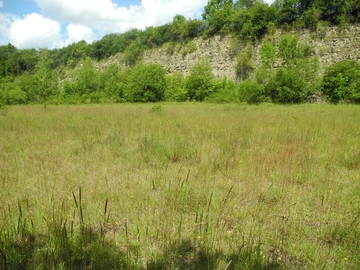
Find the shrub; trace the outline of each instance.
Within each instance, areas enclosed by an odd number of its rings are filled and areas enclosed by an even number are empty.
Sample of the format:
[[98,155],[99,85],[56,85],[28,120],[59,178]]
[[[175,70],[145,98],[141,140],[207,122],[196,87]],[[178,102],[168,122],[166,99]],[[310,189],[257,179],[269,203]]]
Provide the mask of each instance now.
[[249,79],[245,80],[239,84],[239,100],[242,102],[246,102],[252,104],[258,104],[265,101],[265,95],[264,86],[253,80]]
[[131,102],[155,102],[163,100],[166,87],[166,81],[165,77],[166,73],[165,69],[161,66],[157,64],[138,64],[132,69],[130,73],[127,81],[127,85],[125,89],[124,96],[125,100]]
[[311,47],[300,44],[296,36],[286,35],[281,39],[277,56],[277,58],[282,60],[281,66],[274,72],[272,66],[275,61],[280,63],[280,61],[276,59],[274,48],[269,44],[265,43],[260,49],[260,53],[262,60],[262,65],[256,74],[256,79],[258,83],[262,83],[265,89],[266,96],[274,102],[281,103],[299,103],[304,102],[315,92],[317,92],[319,84],[318,76],[319,64],[318,58],[314,57],[311,57]]
[[304,61],[298,61],[298,65],[293,65],[289,67],[281,67],[277,69],[275,75],[265,88],[267,96],[271,98],[273,102],[282,103],[301,103],[307,101],[310,96],[317,91],[318,87],[317,76],[318,67],[317,66],[317,61],[311,61],[311,58],[310,61],[302,60]]
[[333,64],[326,68],[325,73],[323,78],[322,89],[324,94],[329,101],[333,103],[343,102],[347,102],[360,103],[360,65],[358,62],[351,60],[345,60],[337,63]]
[[188,92],[190,99],[198,101],[203,101],[213,90],[213,86],[214,76],[212,72],[212,69],[207,60],[202,60],[193,66],[190,70],[190,75],[186,79],[186,88]]
[[187,94],[188,94],[186,89],[185,86],[185,80],[183,74],[179,72],[174,72],[173,74],[166,76],[166,81],[167,89],[165,92],[165,100],[168,101],[184,101],[188,98]]
[[272,26],[274,24],[269,24],[276,22],[276,10],[274,7],[267,4],[259,1],[255,1],[253,5],[252,3],[248,8],[244,8],[240,6],[236,8],[232,15],[232,26],[233,30],[241,39],[254,41],[261,38],[268,32],[269,26]]
[[271,68],[273,65],[276,59],[276,54],[275,47],[271,44],[272,43],[266,42],[260,47],[260,54],[262,62],[262,65],[267,68]]
[[109,99],[113,102],[121,102],[123,96],[124,88],[129,73],[131,69],[129,68],[120,69],[117,65],[112,64],[106,68],[100,75],[100,89],[104,94],[103,99]]
[[213,91],[206,99],[206,101],[217,103],[227,103],[236,102],[238,101],[238,97],[237,84],[234,82],[225,78],[217,80],[213,82]]
[[236,75],[238,80],[243,80],[248,78],[251,74],[255,68],[251,58],[252,56],[251,50],[250,48],[246,48],[244,52],[240,53],[237,58],[236,67]]
[[317,31],[318,24],[320,17],[321,13],[320,10],[314,7],[313,7],[304,12],[304,13],[300,18],[299,20],[301,25],[313,32]]
[[134,41],[125,49],[124,53],[124,57],[126,65],[132,67],[136,65],[142,58],[144,49],[142,44],[138,41]]
[[17,86],[10,90],[9,89],[8,96],[8,100],[9,104],[26,104],[27,102],[27,96],[25,92],[20,89],[21,88]]
[[303,57],[301,45],[298,40],[298,37],[291,35],[285,35],[281,40],[279,45],[279,49],[278,56],[282,58],[283,62],[284,63],[282,64],[287,66],[293,64],[296,59],[301,58]]

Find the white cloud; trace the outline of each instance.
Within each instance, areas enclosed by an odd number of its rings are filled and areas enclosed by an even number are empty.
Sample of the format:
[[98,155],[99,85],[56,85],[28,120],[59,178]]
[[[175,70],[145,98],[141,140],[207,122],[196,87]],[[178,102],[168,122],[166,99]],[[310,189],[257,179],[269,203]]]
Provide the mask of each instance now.
[[[187,18],[200,17],[203,7],[207,4],[208,0],[142,0],[141,5],[132,5],[129,7],[123,7],[111,1],[115,0],[34,0],[41,10],[41,15],[36,13],[29,14],[22,18],[19,18],[13,15],[0,13],[0,43],[3,44],[10,42],[15,46],[19,48],[37,48],[46,47],[50,48],[66,46],[74,42],[84,40],[89,43],[109,33],[122,33],[131,28],[145,29],[146,26],[159,26],[171,21],[176,14],[181,14]],[[67,25],[66,32],[61,33],[61,27]],[[0,0],[0,5],[4,1]]]
[[96,39],[96,35],[94,33],[92,29],[82,25],[76,24],[78,25],[70,24],[67,26],[68,38],[65,44],[66,45],[68,45],[81,40],[85,40],[88,43],[90,43]]
[[61,39],[60,32],[60,23],[44,18],[41,14],[33,13],[28,15],[23,19],[16,19],[12,24],[9,30],[9,35],[8,37],[11,43],[18,48],[22,49],[25,48],[40,48],[49,47],[49,45],[60,40]]
[[193,17],[201,15],[201,9],[207,4],[208,0],[142,0],[141,5],[133,5],[129,7],[120,7],[109,0],[35,0],[45,16],[54,20],[64,23],[80,24],[96,30],[103,34],[111,32],[123,33],[128,29],[133,27],[143,29],[147,26],[157,26],[171,21],[176,14],[180,14],[186,17]]
[[3,2],[4,1],[0,0],[0,8],[4,7],[3,6]]
[[7,14],[0,13],[0,44],[4,44],[8,43],[8,39],[7,38],[9,35],[9,27],[10,27],[12,22],[11,17]]

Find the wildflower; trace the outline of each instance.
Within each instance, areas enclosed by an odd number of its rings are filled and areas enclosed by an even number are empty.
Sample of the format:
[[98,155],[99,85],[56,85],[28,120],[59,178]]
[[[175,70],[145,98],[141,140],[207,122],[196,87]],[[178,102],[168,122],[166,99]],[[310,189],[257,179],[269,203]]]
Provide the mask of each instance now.
[[349,259],[346,257],[344,257],[344,260],[347,261]]

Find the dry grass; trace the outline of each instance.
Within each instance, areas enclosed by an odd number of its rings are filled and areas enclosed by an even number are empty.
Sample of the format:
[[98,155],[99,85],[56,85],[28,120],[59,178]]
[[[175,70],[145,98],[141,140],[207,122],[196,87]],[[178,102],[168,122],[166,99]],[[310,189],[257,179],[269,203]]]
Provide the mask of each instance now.
[[[44,107],[36,106],[12,107],[0,116],[0,229],[3,233],[0,243],[0,266],[19,266],[23,257],[54,268],[69,267],[66,262],[72,255],[59,255],[58,250],[73,250],[71,254],[81,253],[82,263],[77,266],[72,259],[71,267],[101,269],[100,260],[112,262],[114,268],[153,269],[226,269],[272,268],[311,269],[355,269],[360,262],[360,224],[360,106],[309,105],[289,106],[264,105],[260,106],[190,104],[152,104],[97,106]],[[110,252],[99,249],[91,253],[97,236]],[[80,236],[81,242],[63,242]],[[121,260],[110,256],[121,253]],[[27,245],[20,253],[18,246]],[[88,252],[95,255],[86,260]]]

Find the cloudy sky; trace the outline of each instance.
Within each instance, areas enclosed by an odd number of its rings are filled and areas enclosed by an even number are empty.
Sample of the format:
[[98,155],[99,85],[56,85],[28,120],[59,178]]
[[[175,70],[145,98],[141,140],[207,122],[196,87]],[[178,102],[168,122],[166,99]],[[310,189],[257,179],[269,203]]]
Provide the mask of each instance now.
[[122,33],[131,28],[136,28],[143,29],[147,26],[157,26],[169,22],[176,14],[180,14],[188,18],[201,17],[203,7],[207,4],[208,0],[0,0],[0,45],[4,45],[10,43],[19,49],[32,48],[59,48],[83,40],[89,43],[99,39],[106,34],[111,33]]

